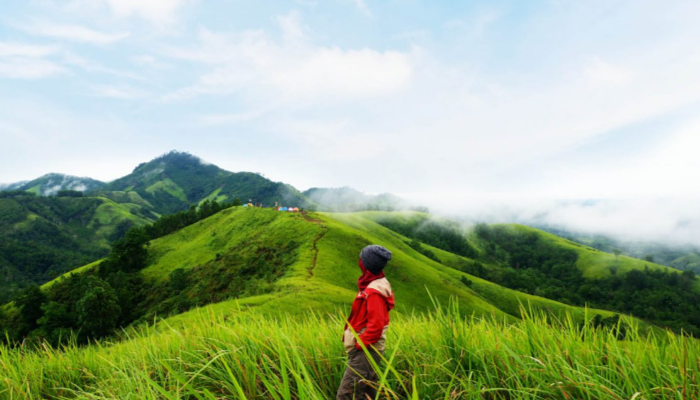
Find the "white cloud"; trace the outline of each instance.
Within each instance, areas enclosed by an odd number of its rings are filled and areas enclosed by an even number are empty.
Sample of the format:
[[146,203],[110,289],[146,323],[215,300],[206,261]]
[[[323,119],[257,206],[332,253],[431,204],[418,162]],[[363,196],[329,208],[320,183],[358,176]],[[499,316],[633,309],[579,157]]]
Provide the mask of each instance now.
[[106,33],[75,25],[64,25],[49,23],[50,22],[36,22],[29,27],[23,30],[33,35],[49,37],[57,39],[62,39],[86,43],[103,45],[121,41],[130,35],[126,32],[114,33]]
[[571,230],[588,233],[603,233],[627,240],[642,240],[681,244],[691,243],[700,246],[700,198],[694,197],[672,198],[663,198],[612,200],[602,201],[588,205],[576,204],[563,205],[544,211],[543,221],[551,225],[564,227]]
[[140,81],[144,80],[144,78],[137,74],[129,71],[124,71],[111,68],[93,60],[88,59],[69,51],[63,51],[60,56],[60,61],[64,66],[77,67],[85,72],[94,73],[100,73],[117,77]]
[[167,25],[175,22],[178,11],[184,4],[186,0],[98,0],[106,3],[115,14],[120,17],[126,17],[137,16],[159,25]]
[[58,51],[57,47],[33,45],[21,43],[7,42],[0,42],[0,77],[16,79],[40,79],[55,75],[64,71],[62,67],[56,63],[45,58],[54,54]]
[[327,121],[311,120],[307,121],[297,120],[295,121],[284,121],[277,125],[276,129],[295,141],[298,142],[318,159],[326,163],[350,163],[375,158],[392,149],[393,144],[385,140],[386,134],[375,130],[358,130],[358,126],[350,120]]
[[288,14],[284,15],[280,15],[276,17],[276,21],[282,32],[285,40],[291,41],[295,41],[304,38],[306,29],[302,24],[300,15],[297,11],[293,11]]
[[166,69],[170,66],[168,65],[157,58],[153,56],[149,55],[139,55],[141,56],[136,56],[131,59],[133,63],[140,66],[144,66],[152,69],[156,69],[160,70],[162,69]]
[[277,102],[315,103],[320,101],[360,99],[394,94],[408,87],[411,83],[413,67],[412,60],[414,54],[395,51],[379,51],[368,48],[347,50],[336,47],[318,46],[306,38],[297,14],[293,13],[277,19],[283,34],[283,41],[275,41],[263,32],[251,31],[227,35],[204,30],[200,32],[200,47],[191,50],[171,49],[170,56],[211,66],[212,70],[201,76],[195,84],[166,96],[166,101],[206,94],[225,94],[230,93],[247,94],[253,97],[270,96]]
[[567,193],[572,197],[617,198],[637,198],[665,196],[691,196],[700,197],[700,186],[688,183],[700,181],[700,160],[697,156],[697,152],[700,147],[700,119],[689,122],[674,130],[669,130],[664,136],[663,142],[656,145],[652,150],[639,153],[620,164],[612,160],[596,165],[577,165],[551,177],[556,190]]
[[64,69],[54,63],[42,59],[22,58],[13,58],[15,59],[4,60],[0,60],[0,76],[3,77],[17,79],[26,79],[31,80],[44,78],[55,75],[64,71]]
[[430,196],[406,194],[407,198],[430,207],[431,211],[443,215],[460,218],[471,223],[483,222],[516,223],[538,226],[548,226],[578,233],[609,235],[623,241],[647,241],[671,244],[692,244],[700,247],[700,197],[691,196],[654,198],[640,197],[609,200],[587,201],[555,201],[542,197],[532,198],[510,195],[497,198],[492,196],[451,197],[441,193],[435,193]]
[[214,125],[223,125],[236,123],[253,120],[258,118],[264,114],[264,109],[250,111],[234,113],[216,114],[209,114],[203,115],[199,117],[199,121],[204,124],[209,126]]
[[96,96],[127,100],[132,100],[145,98],[150,96],[150,92],[128,86],[102,85],[97,85],[93,87],[93,92]]
[[629,70],[604,61],[599,58],[595,58],[591,64],[586,67],[584,73],[589,82],[593,84],[608,85],[624,85],[630,83],[633,78],[633,73]]
[[58,48],[51,46],[34,45],[21,43],[9,42],[0,42],[0,57],[30,57],[37,58],[55,54],[58,50]]
[[368,17],[373,17],[373,13],[367,5],[364,0],[352,0],[361,13]]

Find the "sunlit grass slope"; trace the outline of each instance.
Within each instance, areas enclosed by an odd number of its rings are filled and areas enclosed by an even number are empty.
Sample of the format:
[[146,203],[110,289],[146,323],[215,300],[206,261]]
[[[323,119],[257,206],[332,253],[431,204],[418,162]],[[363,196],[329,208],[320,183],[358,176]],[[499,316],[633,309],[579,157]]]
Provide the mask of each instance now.
[[[185,229],[152,242],[150,247],[151,263],[142,273],[149,280],[165,280],[175,268],[189,269],[212,262],[230,249],[245,252],[256,243],[279,243],[295,241],[299,243],[297,258],[278,282],[274,291],[263,296],[254,296],[237,300],[239,304],[257,307],[260,311],[281,312],[331,311],[350,302],[356,290],[356,280],[359,275],[358,256],[361,249],[370,243],[382,243],[395,254],[386,272],[397,294],[397,311],[406,312],[431,308],[428,290],[445,302],[450,296],[459,299],[465,313],[509,317],[462,284],[450,269],[426,259],[409,248],[391,231],[361,217],[354,218],[340,215],[287,213],[264,209],[240,207],[229,209]],[[235,301],[228,301],[213,307],[219,309],[233,307]]]
[[[237,252],[248,252],[250,246],[257,246],[261,243],[283,243],[294,241],[299,243],[298,254],[272,292],[259,296],[250,296],[209,306],[222,312],[241,307],[267,313],[321,311],[325,312],[347,306],[354,295],[359,269],[357,263],[359,252],[366,245],[376,243],[386,246],[394,255],[385,272],[396,293],[398,313],[430,310],[431,304],[428,293],[432,293],[439,301],[447,302],[449,298],[456,298],[464,314],[489,315],[512,321],[519,317],[520,305],[527,304],[559,314],[569,311],[580,320],[583,316],[582,309],[508,289],[450,268],[449,263],[467,260],[435,248],[446,265],[431,260],[409,247],[406,238],[373,222],[362,213],[342,214],[311,213],[306,215],[261,209],[232,208],[166,237],[153,241],[150,247],[151,263],[142,273],[148,280],[165,281],[170,273],[177,268],[193,268],[215,262],[217,258],[233,249]],[[474,283],[468,288],[460,280],[464,275]],[[607,317],[612,313],[597,311]],[[175,318],[187,319],[187,314]]]
[[[519,318],[521,305],[525,304],[560,315],[567,311],[580,320],[583,316],[583,309],[509,289],[456,270],[460,263],[473,262],[468,259],[425,245],[440,257],[441,263],[429,259],[406,244],[408,239],[374,222],[373,218],[403,218],[407,214],[382,212],[337,214],[327,213],[311,213],[307,214],[280,212],[267,209],[235,207],[224,211],[177,232],[153,241],[149,247],[150,258],[148,266],[142,272],[145,278],[152,282],[167,282],[169,274],[176,269],[206,268],[217,263],[226,263],[226,257],[244,257],[263,245],[275,246],[293,242],[299,243],[294,260],[280,279],[275,282],[272,292],[261,295],[250,295],[209,306],[224,313],[234,309],[255,308],[256,312],[273,313],[303,313],[311,310],[326,312],[347,306],[354,295],[359,269],[357,263],[359,252],[366,245],[376,243],[386,246],[394,255],[385,272],[397,294],[397,312],[406,313],[431,309],[428,292],[444,303],[454,297],[465,314],[488,315],[511,320]],[[460,281],[465,276],[473,283],[469,288]],[[604,311],[594,311],[607,317],[613,313]],[[187,319],[187,313],[176,318]],[[92,268],[95,264],[83,268]]]
[[[516,317],[520,317],[520,305],[529,304],[558,314],[568,310],[575,315],[582,315],[582,310],[553,301],[508,289],[449,267],[449,265],[470,260],[427,245],[423,245],[437,254],[442,263],[434,261],[419,253],[406,244],[407,238],[373,222],[374,218],[405,218],[407,213],[368,212],[366,213],[328,214],[328,217],[337,220],[358,233],[385,245],[394,253],[398,264],[408,266],[408,274],[399,274],[400,278],[398,284],[394,283],[397,279],[390,280],[401,294],[401,279],[408,279],[408,284],[405,289],[409,297],[427,300],[426,287],[421,283],[430,281],[429,276],[434,275],[441,283],[435,288],[427,287],[433,293],[449,292],[449,296],[461,297],[463,302],[470,305],[470,309],[477,310],[479,305],[488,304],[489,310],[494,309]],[[468,288],[459,280],[463,275],[474,283]]]

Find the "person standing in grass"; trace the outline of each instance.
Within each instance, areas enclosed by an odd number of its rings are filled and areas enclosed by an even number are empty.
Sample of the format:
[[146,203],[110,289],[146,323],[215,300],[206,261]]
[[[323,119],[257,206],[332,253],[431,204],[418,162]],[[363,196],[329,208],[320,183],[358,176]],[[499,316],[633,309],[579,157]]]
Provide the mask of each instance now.
[[[358,280],[359,292],[355,298],[344,331],[343,340],[348,356],[348,363],[336,396],[336,400],[343,400],[375,398],[377,374],[368,358],[371,357],[378,366],[384,351],[386,334],[389,327],[389,312],[394,306],[394,295],[389,282],[385,277],[383,269],[391,258],[391,252],[380,245],[369,245],[362,250],[359,257],[359,266],[362,273]],[[353,332],[359,337],[359,342]]]

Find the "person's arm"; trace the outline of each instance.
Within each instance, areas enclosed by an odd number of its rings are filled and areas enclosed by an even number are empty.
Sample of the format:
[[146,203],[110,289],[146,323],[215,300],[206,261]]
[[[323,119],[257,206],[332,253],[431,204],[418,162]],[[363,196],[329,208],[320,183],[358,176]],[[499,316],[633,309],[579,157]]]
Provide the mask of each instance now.
[[[388,309],[385,302],[381,295],[377,294],[373,294],[367,297],[367,317],[368,319],[366,329],[359,337],[361,341],[366,347],[375,343],[381,338],[387,318]],[[361,349],[359,342],[355,344],[357,349]]]

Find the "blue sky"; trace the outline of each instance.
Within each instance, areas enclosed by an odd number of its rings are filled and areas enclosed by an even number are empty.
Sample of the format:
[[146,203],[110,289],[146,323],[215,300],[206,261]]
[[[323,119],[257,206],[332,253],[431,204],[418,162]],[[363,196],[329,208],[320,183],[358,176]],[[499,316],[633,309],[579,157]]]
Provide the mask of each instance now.
[[304,0],[293,1],[195,0],[7,0],[0,9],[0,183],[27,180],[52,171],[110,181],[128,173],[139,163],[173,149],[188,151],[229,170],[261,172],[272,179],[290,183],[300,188],[349,185],[371,194],[388,191],[431,202],[472,204],[487,199],[539,199],[668,197],[689,198],[700,194],[700,160],[696,155],[700,142],[700,3],[694,1],[530,1]]

